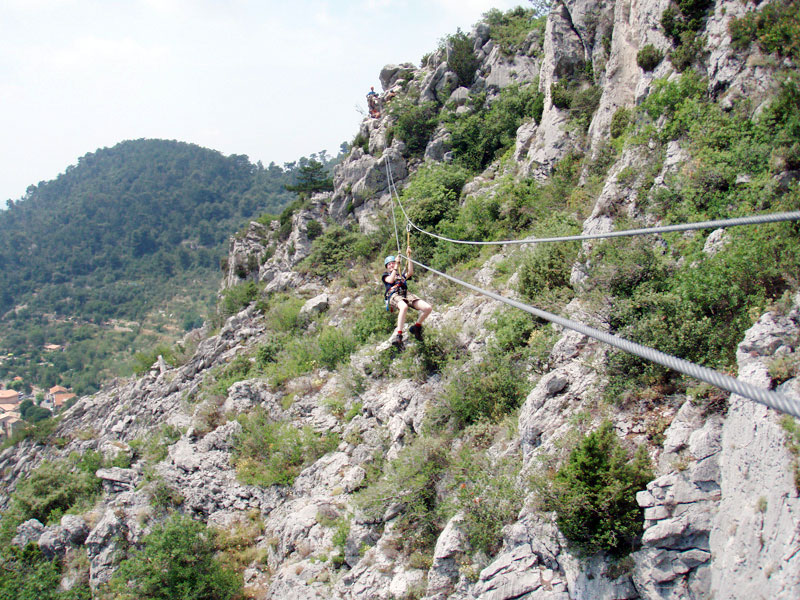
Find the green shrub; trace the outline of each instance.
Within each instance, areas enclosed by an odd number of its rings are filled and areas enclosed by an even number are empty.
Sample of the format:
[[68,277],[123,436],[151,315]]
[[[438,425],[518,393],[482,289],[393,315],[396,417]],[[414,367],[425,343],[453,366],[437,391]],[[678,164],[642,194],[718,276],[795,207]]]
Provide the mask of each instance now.
[[144,438],[139,438],[131,441],[130,446],[133,451],[135,456],[139,457],[149,464],[154,464],[163,460],[167,457],[168,453],[167,448],[179,440],[181,436],[181,431],[174,426],[166,425],[162,425],[160,429],[152,432]]
[[164,344],[160,344],[150,350],[135,353],[133,359],[133,370],[136,375],[141,375],[147,372],[156,362],[159,355],[163,358],[166,364],[173,366],[176,364],[175,349]]
[[393,362],[391,371],[398,376],[424,382],[432,375],[443,372],[447,365],[461,357],[463,350],[458,343],[456,331],[450,328],[440,328],[436,329],[426,328],[424,338],[421,343],[416,343],[406,349],[399,359]]
[[150,492],[150,503],[153,507],[162,511],[170,511],[182,505],[185,499],[176,488],[168,484],[161,478],[157,478],[151,483]]
[[197,600],[227,600],[238,596],[243,586],[241,576],[223,567],[216,557],[215,536],[205,525],[186,516],[175,515],[144,538],[142,548],[133,550],[128,557],[122,560],[108,587],[119,600],[171,600],[178,598]]
[[573,118],[575,122],[579,125],[584,132],[588,131],[593,116],[599,104],[602,94],[602,89],[598,86],[592,85],[583,88],[578,91],[573,98],[571,108],[574,113]]
[[[776,224],[729,231],[729,244],[712,258],[702,253],[702,235],[689,238],[669,237],[663,250],[643,242],[616,240],[611,247],[602,244],[595,247],[593,278],[611,293],[611,326],[624,337],[709,367],[728,369],[735,367],[735,347],[752,321],[752,310],[760,311],[790,287],[800,264],[795,227]],[[767,207],[795,210],[800,203],[796,193],[781,192],[769,183],[774,169],[774,158],[800,142],[800,95],[794,82],[787,82],[757,120],[750,120],[735,112],[728,114],[707,100],[706,82],[690,71],[672,82],[657,81],[654,90],[641,107],[653,120],[666,117],[662,131],[655,133],[661,140],[684,138],[683,146],[692,149],[693,170],[679,175],[669,188],[650,198],[650,210],[667,222],[701,221],[760,211]],[[612,353],[609,365],[612,376],[608,396],[616,400],[647,385],[673,385],[676,377],[665,369],[621,353]],[[746,186],[735,186],[736,175],[743,171],[751,175],[751,183]]]
[[509,352],[517,350],[525,346],[534,330],[541,326],[542,321],[527,313],[512,309],[507,309],[498,313],[493,322],[489,324],[490,329],[494,331],[497,347],[504,352]]
[[246,281],[225,289],[219,302],[217,311],[221,318],[223,320],[239,312],[257,299],[260,291],[259,286],[253,281]]
[[259,345],[256,351],[256,367],[259,371],[263,371],[270,363],[276,362],[278,356],[283,347],[276,337],[269,337],[266,341]]
[[215,395],[223,398],[227,396],[228,389],[235,383],[247,379],[249,375],[253,372],[254,366],[249,357],[242,355],[237,355],[214,375],[214,384],[210,387],[210,392]]
[[66,512],[76,507],[88,508],[100,491],[101,480],[95,476],[95,472],[101,465],[97,453],[87,454],[83,456],[74,456],[68,459],[44,462],[19,483],[12,497],[14,507],[24,521],[33,518],[45,524],[58,521]]
[[306,228],[306,235],[309,240],[312,241],[321,235],[323,231],[323,227],[317,220],[312,220],[307,223]]
[[503,543],[502,528],[506,525],[515,521],[523,505],[525,493],[517,481],[522,462],[518,456],[508,457],[492,462],[484,452],[476,453],[473,448],[464,448],[454,466],[455,504],[464,516],[464,529],[468,540],[473,550],[494,556]]
[[563,78],[551,85],[551,101],[557,108],[570,111],[570,116],[583,131],[587,131],[592,117],[598,106],[602,93],[601,87],[592,84],[588,84],[581,78],[570,79]]
[[384,301],[378,290],[376,290],[375,297],[368,300],[364,308],[359,315],[353,326],[353,333],[356,339],[361,343],[365,343],[378,337],[383,337],[390,334],[396,322],[395,315],[386,310]]
[[298,198],[285,207],[278,218],[280,225],[278,232],[278,240],[287,240],[292,230],[292,218],[296,211],[303,207],[303,200]]
[[800,58],[800,2],[796,0],[774,0],[765,4],[761,10],[747,12],[742,18],[732,18],[728,25],[734,47],[745,50],[753,41],[757,42],[762,51],[768,54],[776,53],[781,56],[792,58],[796,61]]
[[471,86],[474,80],[476,70],[480,65],[480,61],[475,55],[473,44],[468,35],[457,29],[457,33],[447,36],[441,46],[446,49],[448,68],[457,75],[460,85],[467,87]]
[[354,139],[351,145],[353,148],[358,147],[363,150],[364,154],[369,154],[369,136],[364,136],[359,132]]
[[289,338],[276,360],[265,365],[263,372],[273,385],[281,387],[288,381],[311,371],[319,364],[319,349],[316,337],[304,336]]
[[346,229],[337,225],[333,225],[320,236],[313,240],[310,255],[297,267],[303,271],[318,276],[328,277],[340,274],[358,258],[371,256],[377,249],[377,240],[370,239],[354,230]]
[[620,106],[615,112],[612,118],[610,126],[610,135],[612,139],[616,139],[623,135],[630,122],[631,116],[631,110]]
[[273,331],[283,333],[289,333],[295,331],[302,326],[299,314],[304,303],[302,299],[295,296],[285,295],[280,295],[271,297],[265,315],[265,321],[267,328]]
[[407,553],[417,550],[431,550],[443,526],[437,496],[437,488],[447,471],[449,464],[448,450],[449,440],[443,438],[427,436],[417,436],[400,453],[398,457],[385,467],[381,478],[357,494],[357,503],[370,519],[380,520],[391,504],[400,503],[404,506],[397,519],[397,528]]
[[785,434],[785,444],[787,448],[792,456],[792,467],[794,478],[795,489],[800,493],[800,424],[790,415],[783,415],[780,422]]
[[[688,71],[676,80],[659,79],[654,84],[653,89],[642,104],[643,111],[654,121],[664,115],[672,122],[664,128],[668,139],[675,139],[680,130],[675,122],[676,113],[682,113],[707,98],[707,82],[701,78],[693,71]],[[693,113],[692,118],[698,117]]]
[[457,162],[471,171],[481,171],[506,150],[513,147],[516,139],[516,131],[526,118],[533,117],[538,123],[542,116],[544,96],[538,90],[538,83],[535,82],[525,87],[509,86],[501,91],[500,95],[492,101],[488,108],[484,107],[485,95],[477,96],[474,102],[476,110],[467,116],[459,116],[449,115],[445,121],[451,136],[450,142]]
[[663,59],[663,53],[651,44],[648,44],[641,48],[637,54],[637,63],[639,67],[648,72],[654,70]]
[[566,462],[549,481],[538,483],[537,488],[545,510],[556,511],[558,527],[568,540],[585,556],[604,550],[614,556],[624,556],[637,549],[643,529],[643,516],[634,496],[637,492],[644,489],[653,476],[645,446],[640,446],[633,461],[629,461],[627,453],[618,440],[612,424],[606,421],[595,431],[584,437],[570,454]]
[[694,32],[688,31],[681,34],[681,42],[670,54],[668,58],[677,71],[683,72],[702,57],[705,46],[705,38],[697,36]]
[[36,544],[30,543],[24,548],[9,545],[0,550],[0,569],[4,575],[0,579],[0,598],[12,600],[91,600],[92,594],[88,582],[80,582],[68,591],[61,590],[60,585],[62,574],[62,567],[58,560],[48,560]]
[[565,110],[571,108],[574,93],[573,91],[573,87],[567,79],[561,79],[551,85],[551,100],[553,105],[557,108]]
[[671,4],[662,14],[661,23],[666,35],[672,39],[675,43],[680,43],[682,34],[687,32],[694,34],[700,31],[704,27],[707,11],[713,5],[713,0],[678,0],[676,4]]
[[238,419],[242,426],[241,432],[234,437],[232,460],[239,480],[249,485],[267,486],[274,485],[291,485],[302,470],[326,453],[335,449],[339,441],[337,435],[331,432],[324,435],[316,433],[309,427],[299,429],[291,423],[273,422],[265,411],[259,409],[247,415],[240,415]]
[[[423,230],[436,231],[440,221],[452,221],[458,214],[460,193],[467,179],[467,172],[461,167],[454,165],[441,165],[435,164],[420,168],[403,191],[402,200],[410,219]],[[413,249],[415,259],[425,264],[430,264],[436,245],[436,241],[427,236],[417,236]]]
[[790,355],[781,355],[776,357],[771,360],[768,367],[768,371],[774,384],[778,385],[794,377],[800,376],[800,357],[795,353]]
[[530,388],[527,376],[523,367],[515,363],[510,355],[496,351],[490,353],[485,359],[469,366],[465,372],[454,374],[447,386],[444,396],[444,403],[455,426],[459,429],[476,422],[485,421],[497,422],[522,404]]
[[484,20],[490,27],[490,39],[495,41],[506,56],[512,56],[522,49],[524,43],[531,31],[539,31],[541,40],[543,41],[546,16],[537,15],[535,9],[525,9],[519,6],[504,13],[497,9],[490,9],[484,16]]
[[[527,253],[519,272],[519,292],[531,301],[545,301],[549,304],[558,304],[571,294],[570,277],[572,265],[578,255],[579,245],[571,242],[563,243],[545,243],[537,244]],[[549,231],[548,236],[573,235],[578,233],[577,225],[573,219],[556,214],[546,221],[550,228],[544,224],[539,227],[539,231]]]
[[435,102],[426,102],[418,105],[408,98],[397,98],[391,103],[390,114],[396,121],[390,129],[388,134],[405,142],[408,153],[412,156],[422,155],[430,138],[437,127],[438,121],[438,107]]
[[336,368],[340,363],[345,361],[356,348],[356,343],[352,335],[340,328],[334,327],[327,327],[322,330],[319,335],[317,340],[319,347],[319,362],[325,367],[331,370]]

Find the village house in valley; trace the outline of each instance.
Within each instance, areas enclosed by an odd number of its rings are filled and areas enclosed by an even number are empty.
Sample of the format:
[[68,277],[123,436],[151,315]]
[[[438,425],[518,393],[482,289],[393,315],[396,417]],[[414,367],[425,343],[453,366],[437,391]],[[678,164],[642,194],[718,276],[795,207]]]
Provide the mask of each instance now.
[[45,398],[46,407],[50,407],[55,411],[59,409],[70,399],[76,397],[76,394],[71,392],[66,388],[57,384],[56,386],[50,388]]
[[4,389],[0,391],[0,439],[5,439],[11,436],[17,429],[21,428],[24,424],[18,411],[18,407],[21,401],[19,393],[15,390],[8,389]]

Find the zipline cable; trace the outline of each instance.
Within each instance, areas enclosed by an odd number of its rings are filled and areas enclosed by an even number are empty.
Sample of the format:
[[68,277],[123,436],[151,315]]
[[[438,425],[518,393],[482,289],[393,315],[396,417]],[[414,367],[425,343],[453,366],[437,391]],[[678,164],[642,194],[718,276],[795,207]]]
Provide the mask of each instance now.
[[[538,317],[645,359],[777,410],[800,418],[800,401],[782,393],[761,388],[717,371],[605,332],[483,289],[442,272],[408,257],[403,257],[410,262],[466,288]],[[562,238],[545,238],[534,240],[511,241],[507,243],[529,243],[591,239],[598,239],[602,237],[620,237],[626,235],[641,235],[660,232],[724,227],[800,219],[800,212],[791,212],[755,216],[736,219],[615,232],[585,236],[569,236]],[[409,226],[429,235],[457,243],[469,243],[462,241],[452,240],[423,231],[411,222],[403,207],[390,173],[387,168],[387,178],[390,188],[390,196],[393,190],[407,223],[407,232]],[[393,209],[396,240],[399,248],[399,235]],[[471,242],[480,244],[485,242]]]
[[744,381],[648,347],[605,332],[483,289],[437,270],[413,259],[405,257],[410,262],[466,288],[566,328],[595,339],[629,353],[674,370],[769,407],[800,418],[800,401],[786,394],[757,387]]
[[704,229],[713,229],[787,221],[795,221],[800,220],[800,211],[755,215],[729,219],[716,220],[694,223],[690,223],[617,231],[605,233],[564,236],[545,238],[527,238],[510,240],[484,241],[459,240],[443,236],[421,229],[409,218],[403,206],[396,188],[392,185],[399,206],[408,224],[419,232],[434,238],[457,244],[480,245],[496,245],[529,244],[555,242],[576,241],[644,235]]

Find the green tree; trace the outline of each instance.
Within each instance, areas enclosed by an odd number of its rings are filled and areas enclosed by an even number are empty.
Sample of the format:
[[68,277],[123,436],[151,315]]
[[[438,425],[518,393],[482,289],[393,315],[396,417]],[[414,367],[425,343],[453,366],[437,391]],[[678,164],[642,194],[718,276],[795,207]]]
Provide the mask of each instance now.
[[627,453],[619,442],[611,422],[605,420],[599,428],[586,436],[570,454],[566,463],[557,472],[551,481],[538,485],[545,509],[556,511],[558,527],[568,540],[587,556],[603,550],[615,556],[624,556],[637,548],[643,529],[643,517],[634,495],[644,488],[653,476],[650,462],[645,446],[640,446],[634,459],[630,461]]
[[475,73],[480,63],[475,54],[472,41],[466,33],[462,32],[459,27],[456,33],[446,37],[442,44],[446,52],[448,68],[456,74],[460,85],[468,87],[473,83],[475,77]]
[[286,185],[285,188],[288,191],[298,192],[302,195],[309,195],[316,192],[325,191],[329,191],[333,189],[333,183],[332,179],[327,172],[324,165],[316,160],[312,159],[307,164],[300,167],[297,172],[296,177],[296,183],[291,185]]

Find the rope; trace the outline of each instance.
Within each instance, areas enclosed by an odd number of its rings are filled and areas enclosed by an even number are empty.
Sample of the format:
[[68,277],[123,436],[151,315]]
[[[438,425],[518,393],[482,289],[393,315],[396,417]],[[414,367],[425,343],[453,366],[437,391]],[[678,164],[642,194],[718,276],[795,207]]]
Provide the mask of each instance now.
[[757,387],[741,380],[645,346],[548,312],[483,289],[446,274],[410,258],[404,257],[410,262],[471,290],[556,324],[600,341],[632,354],[674,370],[769,407],[800,418],[800,402],[786,394]]
[[[401,254],[401,249],[399,239],[399,235],[395,216],[394,203],[394,199],[391,194],[391,190],[393,187],[395,190],[395,195],[397,195],[396,187],[395,189],[392,176],[389,168],[389,162],[387,159],[385,163],[387,175],[387,181],[390,187],[390,198],[392,213],[392,218],[394,226],[395,231],[395,235],[397,243],[397,253],[399,257]],[[398,197],[398,203],[399,201],[399,195]]]

